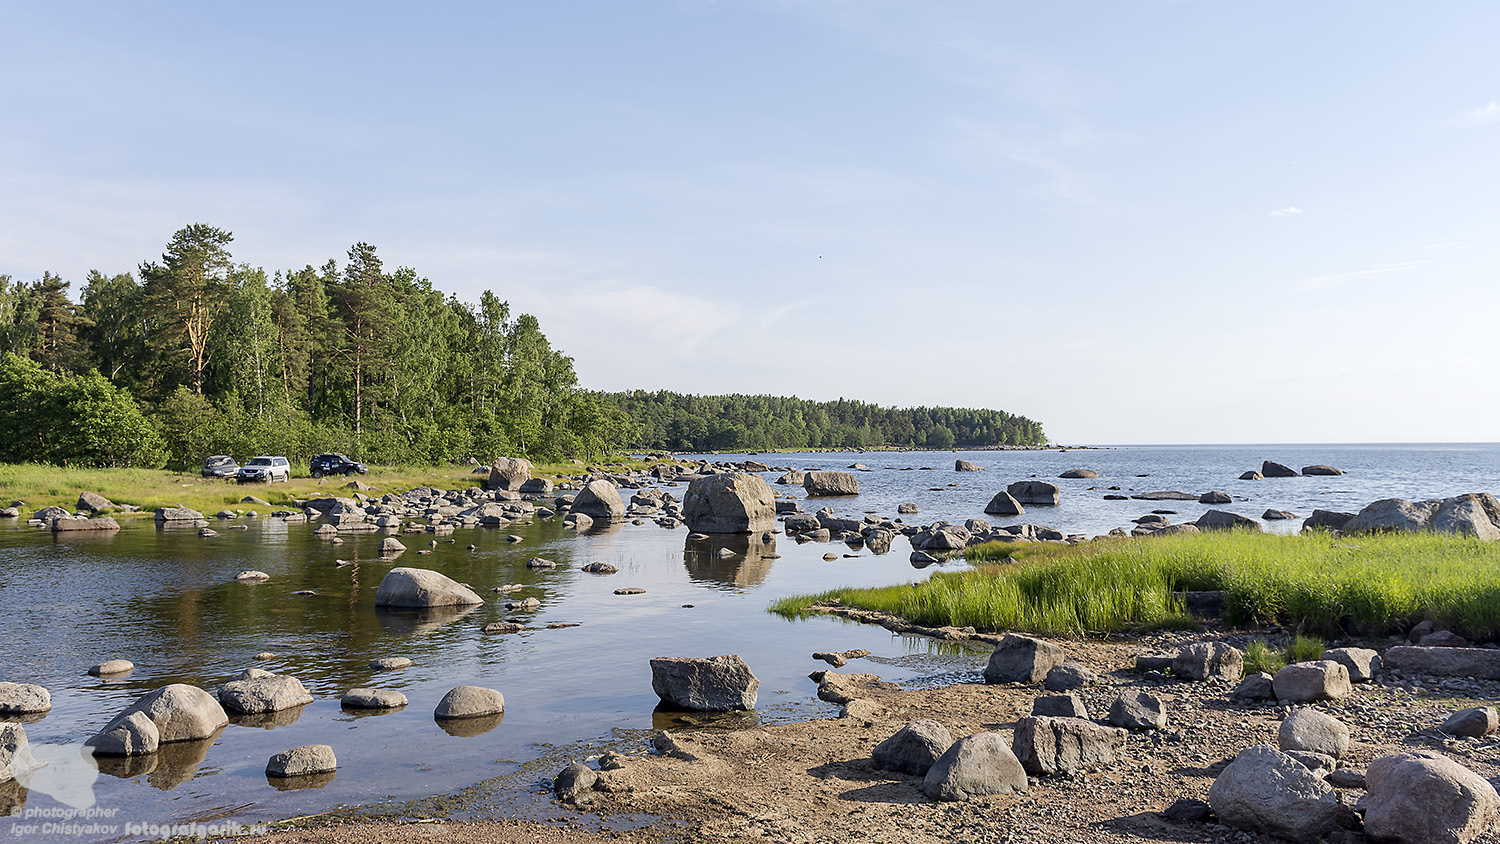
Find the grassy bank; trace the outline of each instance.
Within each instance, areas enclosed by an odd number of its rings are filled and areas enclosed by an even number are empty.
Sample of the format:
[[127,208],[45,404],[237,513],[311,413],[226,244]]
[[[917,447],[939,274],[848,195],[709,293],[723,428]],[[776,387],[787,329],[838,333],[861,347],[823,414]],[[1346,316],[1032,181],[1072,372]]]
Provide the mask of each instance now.
[[[254,496],[278,506],[291,504],[292,500],[328,495],[348,495],[350,483],[357,479],[374,488],[373,494],[398,493],[424,485],[453,490],[480,485],[486,476],[467,466],[371,466],[366,476],[310,478],[302,466],[287,483],[241,484],[228,480],[202,478],[198,472],[184,473],[166,470],[70,468],[39,464],[0,464],[0,508],[15,500],[25,501],[24,516],[51,504],[73,509],[81,491],[97,492],[117,504],[135,505],[146,512],[160,506],[185,506],[207,513],[238,505],[245,496]],[[583,474],[584,468],[569,464],[542,464],[534,468],[534,476],[560,480]],[[614,471],[645,467],[645,463],[621,457],[601,464]]]
[[925,582],[873,589],[842,589],[778,601],[770,610],[788,616],[801,616],[813,602],[834,599],[848,605],[887,611],[926,626],[949,625],[1067,635],[1191,624],[1180,597],[1182,591],[1220,590],[1225,593],[1227,621],[1233,624],[1279,623],[1327,636],[1344,630],[1371,633],[1401,630],[1425,618],[1477,638],[1500,634],[1500,544],[1447,536],[1401,533],[1333,540],[1329,535],[1281,536],[1233,532],[1137,540],[1116,540],[1073,546],[996,544],[968,550],[975,570],[938,573]]

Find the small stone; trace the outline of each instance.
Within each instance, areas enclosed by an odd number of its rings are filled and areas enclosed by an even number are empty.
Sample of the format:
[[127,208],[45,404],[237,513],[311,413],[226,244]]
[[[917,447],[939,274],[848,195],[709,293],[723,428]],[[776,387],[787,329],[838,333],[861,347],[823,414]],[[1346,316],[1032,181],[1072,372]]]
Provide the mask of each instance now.
[[337,761],[331,746],[319,744],[296,747],[270,757],[265,772],[267,776],[283,778],[333,772],[337,767]]
[[586,765],[579,763],[569,765],[562,770],[554,780],[554,791],[558,798],[565,801],[575,801],[580,794],[593,788],[598,779],[597,773]]
[[496,690],[468,685],[463,685],[450,690],[440,701],[434,712],[435,719],[451,719],[479,717],[502,713],[505,706],[503,694]]
[[370,670],[382,671],[397,670],[410,667],[414,664],[411,659],[404,657],[385,657],[373,660],[369,664]]
[[94,665],[88,669],[87,674],[98,677],[122,674],[133,670],[134,664],[128,660],[120,659],[115,659]]
[[361,709],[392,709],[406,706],[409,702],[405,695],[397,691],[371,688],[356,688],[350,690],[343,695],[340,702],[342,707]]

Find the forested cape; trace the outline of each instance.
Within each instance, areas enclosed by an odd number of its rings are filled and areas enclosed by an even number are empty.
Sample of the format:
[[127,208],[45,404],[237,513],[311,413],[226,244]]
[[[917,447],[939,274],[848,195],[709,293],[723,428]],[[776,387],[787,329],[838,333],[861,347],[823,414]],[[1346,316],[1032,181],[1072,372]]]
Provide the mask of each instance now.
[[508,303],[486,290],[475,305],[445,295],[410,267],[386,270],[373,245],[357,243],[343,261],[272,273],[233,260],[230,232],[198,223],[174,233],[159,260],[142,262],[135,275],[89,272],[75,304],[68,295],[70,283],[49,272],[30,284],[0,275],[0,449],[0,462],[42,462],[86,466],[194,467],[208,454],[282,454],[300,463],[319,452],[338,451],[379,464],[441,463],[518,454],[540,460],[592,456],[629,447],[681,450],[798,448],[888,445],[943,448],[955,445],[1039,444],[1043,435],[1035,422],[996,411],[935,409],[895,410],[854,402],[819,403],[763,396],[682,396],[670,393],[601,394],[579,388],[571,358],[552,348],[533,315],[512,316]]

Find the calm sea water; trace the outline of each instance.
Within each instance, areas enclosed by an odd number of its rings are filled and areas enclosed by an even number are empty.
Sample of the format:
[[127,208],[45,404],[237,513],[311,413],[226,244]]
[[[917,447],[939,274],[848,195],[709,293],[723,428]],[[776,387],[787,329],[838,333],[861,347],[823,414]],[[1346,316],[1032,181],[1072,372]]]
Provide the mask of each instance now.
[[[483,780],[510,776],[519,794],[544,774],[525,766],[559,746],[617,738],[677,722],[655,710],[648,661],[653,656],[740,653],[761,679],[759,720],[770,722],[831,715],[837,708],[817,700],[806,674],[824,665],[810,660],[812,651],[869,648],[872,665],[850,664],[899,682],[975,669],[984,654],[831,619],[791,622],[764,612],[774,598],[844,585],[883,585],[927,577],[907,564],[908,544],[899,539],[888,555],[843,557],[845,546],[778,542],[772,556],[717,558],[715,544],[687,543],[686,531],[628,524],[578,537],[554,522],[460,531],[425,556],[413,553],[428,537],[409,537],[411,550],[394,562],[378,559],[379,535],[353,535],[337,547],[313,537],[312,527],[263,518],[214,539],[131,520],[115,535],[55,537],[23,525],[0,527],[0,679],[49,687],[55,708],[26,728],[30,740],[59,752],[86,739],[138,696],[167,683],[186,681],[214,691],[227,677],[251,665],[297,676],[316,701],[273,720],[238,720],[211,741],[176,746],[140,763],[106,765],[90,790],[113,824],[228,818],[247,822],[452,792]],[[1062,504],[1007,521],[1045,524],[1070,533],[1100,534],[1154,509],[1176,510],[1174,521],[1190,521],[1207,508],[1192,502],[1103,501],[1110,485],[1124,492],[1221,490],[1235,497],[1225,508],[1256,518],[1269,507],[1308,515],[1314,508],[1353,510],[1381,497],[1429,498],[1474,491],[1500,493],[1500,444],[1440,445],[1126,447],[1069,451],[756,455],[768,465],[825,469],[864,463],[859,497],[818,501],[845,515],[894,514],[898,503],[917,503],[920,523],[983,517],[983,505],[1008,483],[1035,475],[1063,486]],[[433,568],[474,586],[488,602],[465,612],[428,617],[375,610],[374,588],[393,565]],[[279,791],[262,773],[271,754],[311,742],[333,745],[341,763],[336,776],[320,788]],[[438,699],[459,683],[495,687],[507,696],[505,717],[451,734],[431,716]],[[338,697],[357,685],[396,689],[408,695],[410,706],[387,715],[361,715],[341,710]],[[1347,470],[1346,476],[1237,481],[1267,458],[1295,467],[1327,463]],[[491,587],[520,583],[543,604],[536,613],[510,614]],[[66,805],[40,790],[24,791],[0,785],[0,803],[45,810]],[[138,666],[128,677],[105,680],[85,675],[88,666],[110,658],[127,658]],[[416,666],[398,672],[372,673],[368,661],[381,656],[410,656]],[[517,635],[484,635],[485,623],[521,619],[529,626]],[[272,579],[252,586],[232,581],[244,569],[263,569]],[[620,573],[603,577],[578,570],[596,559],[617,565]],[[1071,467],[1095,469],[1098,480],[1054,480]],[[557,570],[530,571],[523,563],[539,555],[559,562]],[[954,473],[955,457],[984,465],[985,473]],[[112,836],[67,834],[51,840],[104,840]],[[620,587],[642,587],[642,595],[615,596]],[[251,660],[265,650],[279,655],[269,663]]]

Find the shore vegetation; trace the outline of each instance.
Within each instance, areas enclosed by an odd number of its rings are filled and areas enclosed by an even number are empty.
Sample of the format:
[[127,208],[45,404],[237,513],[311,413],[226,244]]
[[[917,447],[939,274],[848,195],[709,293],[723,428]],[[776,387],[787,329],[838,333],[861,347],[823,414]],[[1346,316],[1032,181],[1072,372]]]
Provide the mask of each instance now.
[[[1403,630],[1426,619],[1475,639],[1500,635],[1500,544],[1447,535],[1404,533],[1337,537],[1325,532],[1294,536],[1225,532],[1144,539],[1113,539],[1072,546],[995,543],[968,549],[965,555],[973,569],[938,573],[922,582],[870,589],[842,589],[782,599],[770,611],[793,617],[808,615],[814,603],[836,601],[845,605],[889,612],[925,626],[953,626],[1071,636],[1139,629],[1173,628],[1194,623],[1186,608],[1186,591],[1220,591],[1224,599],[1224,621],[1234,625],[1278,625],[1315,635],[1378,634]],[[1293,641],[1293,656],[1299,659],[1322,643]]]

